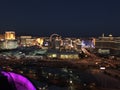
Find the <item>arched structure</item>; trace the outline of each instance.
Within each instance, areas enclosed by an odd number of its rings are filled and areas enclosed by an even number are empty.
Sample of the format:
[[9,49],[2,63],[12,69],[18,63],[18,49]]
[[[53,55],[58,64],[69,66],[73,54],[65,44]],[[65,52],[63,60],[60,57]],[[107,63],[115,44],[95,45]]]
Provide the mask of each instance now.
[[[51,46],[50,44],[50,49],[52,48],[56,49],[55,48],[59,49],[61,40],[61,36],[57,34],[52,34],[49,39],[50,39],[50,42]],[[58,44],[59,41],[59,46]],[[57,44],[56,45],[56,43],[57,43]]]
[[52,42],[53,35],[54,36],[60,37],[60,35],[54,33],[54,35],[53,33],[50,37],[50,42]]

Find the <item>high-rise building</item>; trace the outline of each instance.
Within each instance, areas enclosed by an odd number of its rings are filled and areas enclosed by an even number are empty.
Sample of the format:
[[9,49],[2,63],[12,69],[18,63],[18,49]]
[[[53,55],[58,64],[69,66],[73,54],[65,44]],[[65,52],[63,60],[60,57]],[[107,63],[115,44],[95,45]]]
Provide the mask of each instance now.
[[4,50],[5,49],[16,49],[18,46],[17,40],[2,40],[4,41],[0,41],[0,49]]
[[99,39],[96,39],[95,47],[97,51],[98,50],[99,53],[106,54],[111,54],[120,55],[120,37],[113,37],[111,34],[107,37],[103,36],[98,38]]
[[6,31],[5,34],[5,40],[15,40],[15,32],[13,31]]
[[34,42],[37,40],[35,39],[31,36],[20,36],[20,46],[32,46],[36,44]]

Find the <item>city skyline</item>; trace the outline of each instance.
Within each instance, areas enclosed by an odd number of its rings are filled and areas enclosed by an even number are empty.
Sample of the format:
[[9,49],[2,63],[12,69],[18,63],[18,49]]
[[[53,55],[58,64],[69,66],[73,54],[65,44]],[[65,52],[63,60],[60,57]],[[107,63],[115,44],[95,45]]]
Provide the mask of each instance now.
[[120,0],[73,0],[0,0],[0,90],[20,89],[21,90],[82,90],[120,90]]
[[101,36],[102,33],[105,33],[105,35],[113,34],[113,36],[120,36],[119,32],[120,26],[119,27],[120,21],[120,16],[119,18],[120,13],[119,9],[120,9],[119,1],[113,2],[112,0],[106,1],[70,1],[72,0],[66,1],[62,1],[64,0],[58,1],[53,0],[51,1],[36,1],[38,0],[32,1],[33,0],[26,1],[20,0],[22,1],[9,1],[5,0],[7,1],[1,1],[0,4],[0,12],[1,10],[0,19],[0,33],[2,33],[5,31],[10,30],[14,31],[19,35],[31,35],[44,36],[48,36],[54,33],[56,33],[60,35],[65,37],[66,36],[80,37],[87,36]]
[[57,35],[63,38],[68,38],[66,37],[71,38],[93,38],[106,37],[120,37],[120,36],[113,35],[112,33],[107,34],[105,33],[100,34],[102,35],[96,36],[91,36],[93,35],[87,36],[83,36],[85,35],[81,36],[68,35],[64,36],[66,35],[63,36],[57,33],[50,33],[46,35],[36,34],[37,35],[33,34],[25,33],[19,33],[15,31],[17,30],[12,30],[8,29],[8,30],[1,32],[0,33],[1,36],[4,37],[5,37],[6,32],[10,32],[11,34],[11,32],[15,33],[15,37],[27,36],[34,37],[51,37],[53,35]]

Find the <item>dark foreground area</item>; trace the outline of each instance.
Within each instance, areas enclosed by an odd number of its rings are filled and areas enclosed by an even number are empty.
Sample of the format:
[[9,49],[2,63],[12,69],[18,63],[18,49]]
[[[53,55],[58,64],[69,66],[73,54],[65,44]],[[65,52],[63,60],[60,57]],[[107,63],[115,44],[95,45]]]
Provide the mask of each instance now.
[[[25,76],[31,80],[39,90],[120,90],[120,80],[110,76],[106,74],[103,73],[105,72],[98,69],[94,68],[86,67],[84,65],[80,64],[76,64],[76,66],[70,61],[56,61],[52,62],[55,64],[50,63],[53,61],[48,61],[24,60],[1,60],[0,63],[1,69],[5,71],[10,71],[21,74]],[[60,63],[56,65],[55,63]],[[59,64],[60,66],[60,67],[58,66]],[[44,65],[47,64],[49,65]]]

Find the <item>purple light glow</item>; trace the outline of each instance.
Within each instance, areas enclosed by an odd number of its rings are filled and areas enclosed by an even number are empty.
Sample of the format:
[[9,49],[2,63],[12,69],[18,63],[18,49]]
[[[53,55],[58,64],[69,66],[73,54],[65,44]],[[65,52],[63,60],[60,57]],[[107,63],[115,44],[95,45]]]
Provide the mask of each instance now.
[[36,89],[30,81],[26,78],[21,75],[13,73],[14,72],[3,72],[2,70],[2,73],[3,75],[8,77],[8,81],[11,82],[12,78],[14,82],[17,89],[18,90],[36,90]]
[[94,43],[93,41],[89,40],[82,40],[81,45],[82,47],[87,48],[95,48]]

